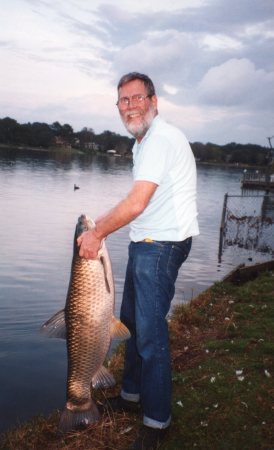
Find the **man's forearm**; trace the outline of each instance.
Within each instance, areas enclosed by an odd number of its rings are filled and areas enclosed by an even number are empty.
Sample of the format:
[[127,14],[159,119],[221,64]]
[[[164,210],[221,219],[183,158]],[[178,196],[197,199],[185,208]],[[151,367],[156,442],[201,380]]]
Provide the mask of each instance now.
[[113,232],[126,225],[129,223],[139,215],[141,211],[140,212],[133,208],[128,198],[126,198],[117,204],[114,208],[109,211],[104,215],[95,220],[96,226],[94,232],[97,238],[101,240],[106,237]]
[[121,201],[112,209],[104,215],[100,217],[95,221],[96,227],[83,233],[77,240],[78,245],[80,246],[79,255],[88,259],[96,258],[101,245],[101,241],[113,232],[129,223],[139,215],[140,215],[147,205],[151,197],[157,188],[157,184],[151,182],[139,181],[134,183],[133,189],[129,193],[126,198]]
[[98,239],[102,239],[118,229],[126,225],[140,215],[146,207],[151,197],[157,188],[156,184],[149,182],[140,181],[135,183],[132,190],[129,193],[126,198],[122,200],[112,209],[109,212],[95,220],[96,226],[94,232]]

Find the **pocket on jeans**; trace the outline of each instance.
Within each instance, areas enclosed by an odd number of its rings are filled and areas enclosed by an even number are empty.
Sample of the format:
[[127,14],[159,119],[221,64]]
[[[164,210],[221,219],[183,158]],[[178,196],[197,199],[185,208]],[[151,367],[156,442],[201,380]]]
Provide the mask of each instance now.
[[176,250],[181,253],[183,260],[182,258],[182,263],[186,260],[188,256],[191,249],[192,241],[192,237],[188,238],[183,241],[177,242],[173,242],[172,247],[175,251]]

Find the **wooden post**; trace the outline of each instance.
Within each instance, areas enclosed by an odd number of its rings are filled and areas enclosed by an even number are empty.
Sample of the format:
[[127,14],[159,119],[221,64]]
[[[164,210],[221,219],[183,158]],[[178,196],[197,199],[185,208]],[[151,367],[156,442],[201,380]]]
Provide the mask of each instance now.
[[226,214],[228,197],[228,193],[227,192],[224,196],[223,208],[222,213],[220,229],[219,245],[219,249],[218,256],[219,264],[221,261],[222,252],[223,244],[223,238],[225,222],[225,218]]

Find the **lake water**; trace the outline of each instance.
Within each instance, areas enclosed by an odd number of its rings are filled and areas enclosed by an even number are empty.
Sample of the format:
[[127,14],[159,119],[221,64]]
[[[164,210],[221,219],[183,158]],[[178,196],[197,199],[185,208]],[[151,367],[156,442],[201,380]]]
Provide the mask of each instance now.
[[[111,207],[126,194],[131,185],[131,162],[117,157],[87,157],[62,153],[58,155],[42,152],[23,152],[19,155],[12,151],[0,150],[0,253],[0,390],[0,432],[39,414],[48,414],[54,409],[63,407],[65,400],[66,378],[66,350],[64,341],[46,338],[39,334],[39,328],[51,315],[64,306],[70,271],[74,230],[78,216],[82,213],[95,217]],[[198,200],[200,235],[194,239],[191,253],[187,261],[180,270],[173,304],[186,302],[220,279],[241,262],[246,262],[252,258],[252,262],[270,259],[271,255],[238,248],[225,249],[221,262],[218,257],[219,243],[219,232],[224,194],[241,194],[240,183],[242,170],[198,166]],[[116,311],[119,315],[127,255],[128,229],[126,226],[109,237],[107,243],[112,261],[116,291]],[[79,185],[80,189],[74,191],[74,184]]]

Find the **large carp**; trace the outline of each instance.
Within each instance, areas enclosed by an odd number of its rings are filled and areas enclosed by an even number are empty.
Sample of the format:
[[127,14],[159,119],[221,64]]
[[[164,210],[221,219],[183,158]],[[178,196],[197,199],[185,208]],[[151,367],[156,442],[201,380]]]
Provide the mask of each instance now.
[[114,285],[111,264],[107,249],[104,241],[96,259],[88,260],[79,256],[79,249],[77,245],[77,239],[83,232],[93,228],[96,224],[85,215],[81,215],[76,226],[74,241],[74,247],[70,279],[65,308],[57,313],[42,326],[42,332],[51,337],[66,337],[67,341],[68,368],[67,375],[67,399],[65,407],[61,415],[59,426],[60,432],[67,432],[96,422],[100,416],[96,404],[91,396],[91,387],[109,387],[115,383],[114,378],[103,365],[112,338],[129,338],[129,330],[118,320],[113,316],[114,304]]

